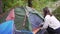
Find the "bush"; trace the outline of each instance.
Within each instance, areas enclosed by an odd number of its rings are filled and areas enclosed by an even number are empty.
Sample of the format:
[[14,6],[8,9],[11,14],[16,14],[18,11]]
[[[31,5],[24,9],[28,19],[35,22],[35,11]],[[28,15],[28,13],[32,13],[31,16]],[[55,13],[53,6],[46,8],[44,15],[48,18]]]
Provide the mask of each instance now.
[[60,20],[60,7],[59,7],[54,11],[53,10],[53,14],[58,18],[56,19]]

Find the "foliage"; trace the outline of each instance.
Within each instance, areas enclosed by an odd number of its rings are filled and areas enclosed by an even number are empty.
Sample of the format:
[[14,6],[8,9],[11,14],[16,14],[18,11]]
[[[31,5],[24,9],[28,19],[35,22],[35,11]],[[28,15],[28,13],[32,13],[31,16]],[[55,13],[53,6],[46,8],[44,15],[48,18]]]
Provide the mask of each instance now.
[[53,13],[57,18],[59,21],[60,19],[60,7],[58,7]]
[[[28,5],[28,0],[2,0],[3,4],[3,10],[4,12],[13,7],[20,6],[24,6]],[[32,0],[32,4],[33,8],[39,11],[41,10],[48,5],[51,6],[53,1],[54,2],[59,1],[57,0]],[[60,9],[59,11],[60,8],[60,7],[56,9],[53,13],[60,21],[60,15],[59,17]],[[49,3],[50,1],[50,5]]]
[[10,8],[17,6],[21,6],[26,5],[23,3],[26,3],[22,0],[2,0],[3,4],[3,11],[5,11]]
[[[7,11],[8,9],[16,6],[24,6],[28,5],[28,0],[2,0],[3,4],[3,11]],[[33,8],[34,8],[39,11],[46,6],[49,2],[54,2],[58,0],[32,0],[32,2]]]
[[48,3],[48,1],[46,0],[33,0],[32,5],[33,3],[33,6],[35,9],[40,11],[41,9],[45,7]]
[[49,0],[53,2],[58,1],[56,0]]

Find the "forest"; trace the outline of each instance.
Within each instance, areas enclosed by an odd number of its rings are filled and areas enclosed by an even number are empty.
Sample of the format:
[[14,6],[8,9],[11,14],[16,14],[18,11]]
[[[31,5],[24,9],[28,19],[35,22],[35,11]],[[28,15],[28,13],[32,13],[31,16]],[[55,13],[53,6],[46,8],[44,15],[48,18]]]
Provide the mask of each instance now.
[[[59,11],[60,7],[59,6],[60,6],[59,2],[60,0],[0,0],[0,5],[1,3],[0,7],[1,11],[0,9],[0,13],[3,13],[7,11],[13,7],[22,6],[28,6],[30,1],[31,4],[30,5],[35,9],[39,11],[37,12],[42,12],[42,9],[47,6],[53,9],[53,12],[52,12],[60,21],[60,15],[59,17],[60,13],[60,9]],[[58,6],[56,6],[57,4]]]

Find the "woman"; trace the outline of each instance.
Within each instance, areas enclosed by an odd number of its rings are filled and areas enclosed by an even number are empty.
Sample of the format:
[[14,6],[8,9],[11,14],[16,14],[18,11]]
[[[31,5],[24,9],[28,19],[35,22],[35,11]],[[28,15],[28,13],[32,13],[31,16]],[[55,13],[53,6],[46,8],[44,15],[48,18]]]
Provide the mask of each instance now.
[[44,25],[43,25],[42,29],[47,29],[47,30],[49,34],[60,34],[60,24],[58,20],[56,19],[54,15],[52,15],[48,7],[46,7],[43,9],[44,15],[44,19],[45,17],[44,21]]

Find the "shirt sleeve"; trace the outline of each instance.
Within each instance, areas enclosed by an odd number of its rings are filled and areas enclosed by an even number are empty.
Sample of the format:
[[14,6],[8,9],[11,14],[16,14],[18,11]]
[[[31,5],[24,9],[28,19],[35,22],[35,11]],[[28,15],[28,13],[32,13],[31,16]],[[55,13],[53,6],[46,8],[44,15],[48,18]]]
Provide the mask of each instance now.
[[45,21],[43,25],[43,29],[46,29],[48,26],[50,22],[49,19],[49,17],[45,18]]

